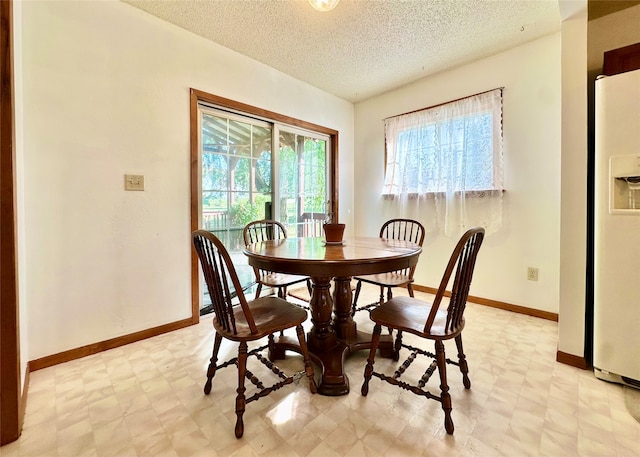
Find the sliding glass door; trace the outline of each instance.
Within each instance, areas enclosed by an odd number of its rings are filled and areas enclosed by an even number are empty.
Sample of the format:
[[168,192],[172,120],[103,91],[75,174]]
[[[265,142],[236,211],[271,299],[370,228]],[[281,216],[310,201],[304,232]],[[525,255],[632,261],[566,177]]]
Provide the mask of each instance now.
[[[321,225],[325,217],[330,196],[330,168],[328,149],[330,142],[329,136],[262,119],[201,105],[199,109],[200,203],[199,227],[211,231],[222,240],[231,255],[243,288],[251,292],[255,284],[255,277],[242,252],[244,245],[242,234],[244,226],[251,221],[265,218],[278,220],[285,224],[289,236],[321,236]],[[201,308],[207,307],[207,300],[203,301]]]

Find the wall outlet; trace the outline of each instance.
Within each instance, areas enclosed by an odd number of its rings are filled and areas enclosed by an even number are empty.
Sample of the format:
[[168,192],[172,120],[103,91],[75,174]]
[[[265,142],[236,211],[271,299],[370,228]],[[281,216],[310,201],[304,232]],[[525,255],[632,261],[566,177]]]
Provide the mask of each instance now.
[[135,175],[125,174],[125,191],[144,191],[144,175]]
[[538,268],[532,267],[528,267],[527,272],[527,279],[531,281],[538,281]]

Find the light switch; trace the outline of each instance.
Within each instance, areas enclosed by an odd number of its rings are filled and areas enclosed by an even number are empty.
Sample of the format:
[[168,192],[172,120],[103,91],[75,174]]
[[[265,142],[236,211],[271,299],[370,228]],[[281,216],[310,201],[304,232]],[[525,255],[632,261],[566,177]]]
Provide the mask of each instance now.
[[135,175],[125,174],[125,191],[144,191],[144,175]]

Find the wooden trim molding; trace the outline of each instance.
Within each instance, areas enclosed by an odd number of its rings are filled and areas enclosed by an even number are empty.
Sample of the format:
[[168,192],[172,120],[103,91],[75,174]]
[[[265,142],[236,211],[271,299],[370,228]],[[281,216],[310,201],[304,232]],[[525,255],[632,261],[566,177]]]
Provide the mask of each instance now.
[[640,69],[640,43],[636,43],[634,44],[604,52],[603,57],[603,73],[608,76],[614,75],[638,69]]
[[[485,298],[473,296],[469,295],[468,301],[478,304],[514,312],[553,321],[558,322],[558,314],[554,313],[521,306]],[[419,291],[432,294],[436,293],[437,289],[432,287],[417,285],[413,285],[413,289]],[[451,296],[448,291],[445,296]]]
[[169,332],[193,325],[192,318],[182,320],[118,337],[84,346],[30,361],[29,364],[30,371],[34,371],[91,355],[128,344]]
[[[199,133],[198,110],[198,93],[191,88],[190,95],[190,177],[191,181],[190,186],[190,219],[191,233],[199,228],[199,211],[201,199],[199,193],[200,186],[199,171],[198,135]],[[198,258],[190,236],[189,241],[191,252],[191,290],[192,312],[192,320],[194,324],[198,322],[199,318],[200,292],[200,285],[198,265]]]
[[0,45],[1,77],[0,99],[0,286],[0,446],[17,440],[21,433],[23,416],[20,367],[21,363],[19,343],[20,339],[17,262],[15,161],[14,139],[13,46],[12,42],[13,24],[12,19],[13,1],[0,1],[0,20],[1,26]]
[[589,369],[589,365],[587,362],[585,357],[582,357],[560,351],[557,351],[556,361],[561,363],[585,370]]
[[[507,303],[469,295],[468,300],[471,302],[482,305],[501,309],[553,321],[558,323],[558,314]],[[557,350],[556,361],[568,365],[585,370],[589,369],[589,365],[586,358],[562,352]],[[438,289],[427,286],[416,285],[412,286],[414,290],[432,294],[436,293]],[[447,292],[447,297],[451,294]]]

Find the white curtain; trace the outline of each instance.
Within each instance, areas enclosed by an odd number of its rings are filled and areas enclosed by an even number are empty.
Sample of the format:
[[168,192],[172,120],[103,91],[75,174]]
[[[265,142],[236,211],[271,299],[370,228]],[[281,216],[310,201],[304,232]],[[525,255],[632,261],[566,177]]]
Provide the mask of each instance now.
[[411,113],[385,119],[386,157],[385,183],[382,192],[389,205],[400,205],[399,211],[406,209],[415,213],[418,200],[425,213],[421,218],[429,230],[438,229],[448,236],[457,237],[470,227],[477,225],[484,227],[488,234],[500,229],[502,221],[503,183],[502,122],[502,88]]

